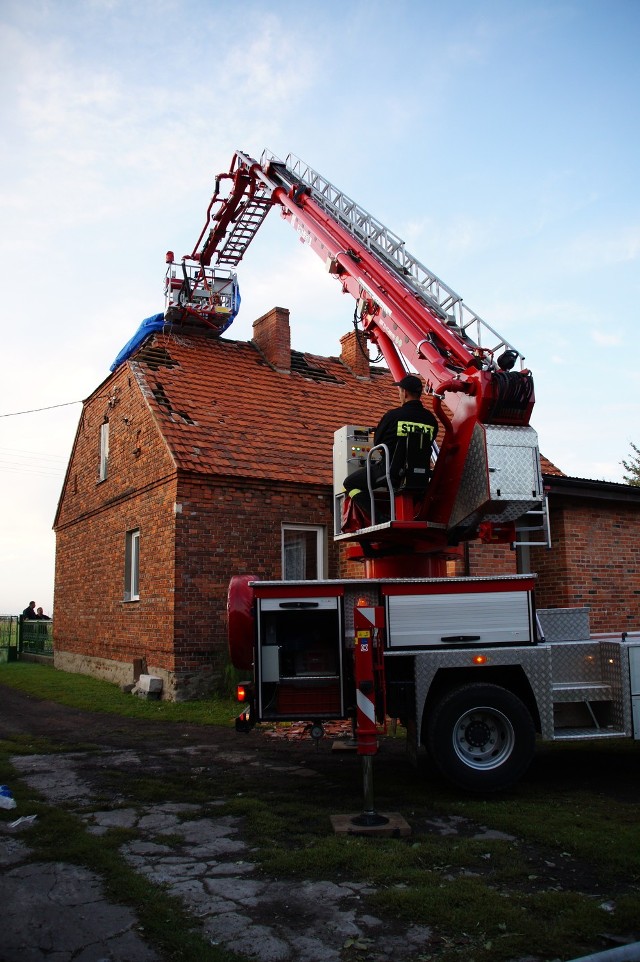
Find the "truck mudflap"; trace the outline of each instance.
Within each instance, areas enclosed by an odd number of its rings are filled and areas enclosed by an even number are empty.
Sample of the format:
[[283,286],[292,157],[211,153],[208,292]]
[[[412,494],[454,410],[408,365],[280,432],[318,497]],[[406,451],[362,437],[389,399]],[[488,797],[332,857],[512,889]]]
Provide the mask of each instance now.
[[256,724],[254,714],[249,708],[236,717],[235,722],[235,731],[241,733],[247,733],[251,731]]
[[240,715],[235,718],[235,732],[248,733],[254,728],[257,719],[256,714],[254,686],[252,682],[242,682],[237,685],[236,697],[239,702],[245,706]]

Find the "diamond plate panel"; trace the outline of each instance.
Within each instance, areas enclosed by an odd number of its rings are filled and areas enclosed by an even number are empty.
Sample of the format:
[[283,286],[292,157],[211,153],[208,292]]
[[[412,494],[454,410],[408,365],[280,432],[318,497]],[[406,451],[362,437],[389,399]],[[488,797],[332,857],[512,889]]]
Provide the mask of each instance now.
[[[615,735],[631,735],[633,731],[633,717],[629,678],[629,644],[620,642],[592,640],[576,642],[544,644],[534,648],[474,649],[473,654],[486,653],[491,667],[520,667],[529,681],[538,708],[541,724],[541,735],[544,740],[554,740],[553,684],[590,685],[600,684],[611,688],[612,700],[612,713],[609,727],[588,732],[584,729],[564,730],[563,739],[594,738]],[[421,723],[429,690],[437,672],[443,668],[469,668],[469,651],[441,650],[415,654],[416,705],[417,731],[413,748],[417,749]],[[482,667],[478,667],[478,681],[483,682]],[[394,655],[407,653],[394,651]]]
[[449,523],[451,527],[455,527],[478,510],[488,499],[487,479],[488,473],[486,454],[486,447],[484,431],[480,424],[476,424],[471,440],[460,485],[459,490]]
[[450,526],[455,527],[463,523],[470,525],[483,520],[505,522],[516,520],[528,511],[540,507],[543,497],[543,490],[536,431],[530,427],[487,425],[483,427],[477,423],[474,429],[457,498],[450,519]]
[[554,642],[550,644],[553,683],[575,685],[604,683],[602,675],[600,644],[595,641],[583,641],[581,642]]
[[[517,666],[523,670],[531,686],[540,716],[542,738],[549,739],[553,737],[553,715],[551,659],[549,645],[539,645],[533,648],[483,649],[474,648],[473,655],[485,653],[488,657],[488,663],[490,667],[509,666]],[[468,668],[470,664],[470,652],[453,650],[424,652],[415,656],[416,704],[419,737],[420,726],[429,689],[438,670],[446,668]],[[477,667],[478,682],[483,683],[483,667]]]
[[487,425],[485,429],[488,455],[491,495],[495,499],[524,500],[542,497],[542,479],[539,462],[537,433],[530,427]]
[[603,680],[611,686],[613,694],[613,726],[624,731],[626,735],[633,735],[632,704],[630,685],[629,645],[624,643],[601,642]]
[[510,501],[506,502],[500,501],[493,501],[489,503],[498,510],[492,511],[490,510],[482,513],[482,520],[490,521],[505,522],[514,521],[520,518],[529,511],[540,507],[540,502],[528,500],[529,501]]
[[588,607],[580,608],[566,608],[538,609],[537,614],[542,627],[546,642],[588,640],[590,636],[589,611]]
[[[554,685],[566,685],[576,689],[572,698],[570,692],[559,691],[557,702],[582,702],[602,700],[602,696],[595,687],[592,699],[588,690],[580,691],[580,686],[599,686],[610,689],[606,699],[611,705],[612,713],[609,726],[621,734],[632,734],[632,711],[629,678],[628,648],[624,643],[593,640],[573,642],[552,642],[549,646],[551,653],[553,680]],[[598,730],[593,730],[592,737],[598,737]],[[601,730],[606,735],[606,729]]]

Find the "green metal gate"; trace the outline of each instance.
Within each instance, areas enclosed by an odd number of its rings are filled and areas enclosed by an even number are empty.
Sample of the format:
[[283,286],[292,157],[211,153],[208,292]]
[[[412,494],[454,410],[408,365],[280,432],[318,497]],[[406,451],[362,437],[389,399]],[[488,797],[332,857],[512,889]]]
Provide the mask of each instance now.
[[53,657],[53,622],[49,620],[21,620],[19,627],[19,638],[18,647],[20,654],[28,654]]
[[19,617],[11,615],[0,615],[0,663],[17,660],[17,656],[19,640]]

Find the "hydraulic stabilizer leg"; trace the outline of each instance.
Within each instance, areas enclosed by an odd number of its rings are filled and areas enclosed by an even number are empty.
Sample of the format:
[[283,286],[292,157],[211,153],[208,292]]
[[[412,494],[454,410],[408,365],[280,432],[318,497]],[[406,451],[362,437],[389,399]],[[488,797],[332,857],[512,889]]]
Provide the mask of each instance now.
[[351,819],[354,825],[369,827],[384,825],[390,820],[375,811],[373,792],[373,757],[377,752],[377,733],[375,719],[375,692],[373,655],[374,633],[376,626],[376,615],[380,616],[380,610],[373,607],[356,607],[354,614],[355,644],[355,672],[357,715],[357,750],[362,759],[364,803],[363,813]]

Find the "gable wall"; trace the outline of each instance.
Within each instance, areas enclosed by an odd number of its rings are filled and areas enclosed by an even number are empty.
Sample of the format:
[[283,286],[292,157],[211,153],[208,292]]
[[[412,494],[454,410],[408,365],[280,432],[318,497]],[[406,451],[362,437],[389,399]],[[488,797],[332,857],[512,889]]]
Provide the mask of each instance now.
[[[56,529],[111,504],[148,484],[174,475],[175,465],[145,400],[128,367],[124,365],[85,403],[80,419],[55,523]],[[102,482],[99,477],[101,425],[107,419],[109,423],[109,459],[107,477]]]
[[[133,680],[133,658],[145,658],[149,668],[172,671],[175,469],[150,412],[126,365],[87,401],[82,413],[56,520],[56,564],[55,581],[54,662],[58,668],[95,674],[124,684]],[[125,535],[127,531],[140,527],[141,561],[140,568],[141,602],[124,602]],[[99,481],[100,428],[106,416],[109,421],[109,460],[106,480]]]
[[[55,664],[58,668],[97,675],[122,684],[133,682],[133,659],[144,659],[147,670],[165,677],[174,670],[173,634],[174,582],[174,484],[166,483],[152,487],[109,508],[91,515],[58,531],[56,557],[56,590],[54,632]],[[127,530],[140,528],[140,601],[124,601],[125,538]]]

